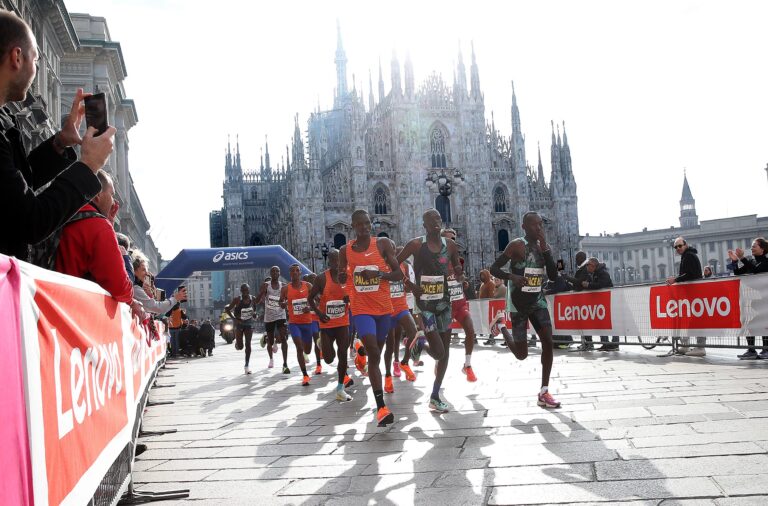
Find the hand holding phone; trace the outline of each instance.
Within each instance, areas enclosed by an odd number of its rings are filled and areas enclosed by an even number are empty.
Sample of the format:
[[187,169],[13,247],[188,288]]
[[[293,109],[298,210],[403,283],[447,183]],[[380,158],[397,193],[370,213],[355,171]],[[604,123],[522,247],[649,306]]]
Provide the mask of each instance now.
[[89,127],[94,127],[97,131],[93,136],[98,136],[104,133],[108,127],[107,106],[106,95],[103,93],[97,93],[84,98],[86,125]]

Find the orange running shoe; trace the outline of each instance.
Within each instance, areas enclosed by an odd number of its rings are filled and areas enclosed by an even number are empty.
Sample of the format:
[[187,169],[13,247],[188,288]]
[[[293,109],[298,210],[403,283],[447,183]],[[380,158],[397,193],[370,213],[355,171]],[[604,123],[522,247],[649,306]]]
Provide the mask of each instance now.
[[377,421],[379,427],[383,427],[388,425],[394,422],[394,416],[388,408],[388,407],[384,406],[384,407],[378,409],[377,414]]
[[462,368],[462,372],[466,375],[468,383],[469,382],[476,382],[477,380],[476,376],[475,375],[471,366],[463,366]]
[[366,356],[362,356],[358,354],[355,358],[354,362],[356,367],[361,374],[365,375],[366,373],[366,368],[367,358]]
[[310,383],[310,378],[308,375],[304,375],[303,378],[302,382],[302,386],[308,386]]
[[416,376],[414,372],[412,370],[409,365],[405,364],[401,364],[400,367],[401,371],[405,374],[406,380],[412,382],[416,380]]
[[394,393],[394,391],[393,380],[391,376],[387,376],[385,377],[385,381],[384,392],[387,393]]
[[321,364],[317,364],[314,373],[315,375],[319,375],[322,374],[322,368]]
[[350,376],[346,375],[345,376],[343,380],[344,386],[346,388],[348,388],[354,385],[354,381]]

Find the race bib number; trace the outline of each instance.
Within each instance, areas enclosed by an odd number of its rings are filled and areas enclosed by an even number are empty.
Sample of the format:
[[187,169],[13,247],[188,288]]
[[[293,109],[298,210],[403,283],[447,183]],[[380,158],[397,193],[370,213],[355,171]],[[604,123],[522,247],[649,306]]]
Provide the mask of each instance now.
[[445,279],[443,275],[433,276],[422,275],[420,281],[420,285],[422,293],[419,299],[423,301],[436,300],[442,300],[445,289]]
[[448,280],[448,288],[450,300],[451,302],[456,301],[462,300],[464,297],[463,287],[461,283],[455,280]]
[[381,279],[380,277],[371,278],[367,280],[363,277],[362,272],[367,270],[372,271],[377,271],[380,269],[375,265],[368,265],[364,266],[358,266],[354,269],[353,276],[353,284],[357,293],[361,293],[374,292],[378,291]]
[[240,319],[244,321],[251,320],[253,317],[254,309],[251,307],[245,307],[247,308],[242,308],[240,312]]
[[279,297],[277,296],[269,295],[267,299],[266,306],[267,309],[277,311],[281,310],[281,308],[279,304]]
[[398,281],[390,281],[390,298],[401,298],[405,296],[404,282],[402,280]]
[[326,303],[325,314],[331,319],[336,319],[344,317],[346,313],[346,305],[343,300],[331,300]]
[[304,309],[308,307],[307,300],[305,297],[300,299],[294,299],[292,302],[292,307],[293,315],[297,316],[304,314]]
[[524,276],[527,281],[527,285],[522,288],[522,292],[531,293],[536,293],[541,292],[543,283],[544,273],[545,272],[544,268],[539,268],[525,267]]

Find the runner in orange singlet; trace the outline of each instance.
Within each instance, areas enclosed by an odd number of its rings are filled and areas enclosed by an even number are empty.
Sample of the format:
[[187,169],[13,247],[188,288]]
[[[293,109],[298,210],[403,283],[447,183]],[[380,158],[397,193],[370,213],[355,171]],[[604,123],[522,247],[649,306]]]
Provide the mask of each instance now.
[[[339,250],[331,249],[328,254],[328,270],[318,276],[312,286],[309,297],[309,304],[314,313],[318,316],[324,360],[330,365],[338,355],[338,362],[337,368],[338,376],[338,381],[335,399],[342,402],[352,400],[351,396],[346,393],[344,389],[354,384],[353,380],[347,376],[347,350],[349,346],[349,334],[348,330],[349,322],[346,291],[338,282],[338,274]],[[338,353],[332,348],[335,340]],[[319,303],[315,302],[319,295]]]
[[289,323],[289,330],[297,351],[297,358],[303,376],[302,383],[303,387],[309,385],[310,379],[307,373],[304,355],[311,351],[312,341],[310,308],[308,302],[310,284],[301,280],[301,272],[299,264],[292,264],[289,271],[291,282],[281,289],[280,306],[288,309]]
[[[322,372],[321,360],[323,359],[323,355],[320,343],[320,327],[319,325],[320,321],[314,310],[311,310],[310,314],[312,319],[311,326],[312,338],[314,345],[316,364],[314,374],[319,376]],[[317,275],[315,273],[311,273],[304,276],[303,280],[307,282],[312,286],[313,286],[317,279]],[[306,356],[304,360],[308,363],[310,357]]]
[[367,210],[356,210],[352,215],[352,225],[357,237],[352,243],[344,245],[340,250],[339,281],[344,285],[347,281],[347,267],[349,266],[354,293],[351,299],[351,306],[355,328],[365,347],[368,360],[368,372],[377,406],[376,418],[379,426],[384,426],[394,422],[394,416],[384,403],[381,375],[379,365],[382,347],[387,338],[392,310],[389,282],[401,280],[403,276],[395,257],[395,252],[390,240],[379,240],[371,237],[371,222]]

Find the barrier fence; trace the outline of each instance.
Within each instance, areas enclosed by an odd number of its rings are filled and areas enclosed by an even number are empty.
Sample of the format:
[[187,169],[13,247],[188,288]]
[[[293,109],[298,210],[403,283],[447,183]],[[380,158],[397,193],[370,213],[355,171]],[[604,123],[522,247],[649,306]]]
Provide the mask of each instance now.
[[[558,293],[546,297],[553,326],[553,334],[563,336],[620,336],[637,339],[633,344],[672,344],[671,336],[678,338],[708,337],[706,346],[719,347],[747,347],[744,337],[768,335],[768,275],[763,274],[705,280],[671,285],[647,285],[620,287],[603,290]],[[468,301],[476,333],[482,335],[491,335],[494,322],[503,321],[509,326],[505,313],[505,301],[501,299],[479,299]],[[454,321],[452,327],[460,330],[460,325]],[[691,339],[692,346],[696,345],[695,339]]]
[[132,315],[127,305],[118,303],[96,284],[49,271],[0,255],[0,306],[3,316],[0,321],[4,352],[0,356],[0,382],[4,389],[0,402],[4,422],[0,426],[0,495],[4,504],[24,505],[69,504],[116,504],[129,486],[135,443],[149,390],[167,354],[164,340],[151,340],[147,331]]

